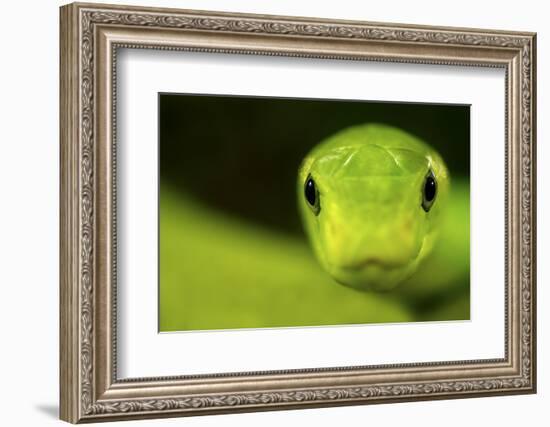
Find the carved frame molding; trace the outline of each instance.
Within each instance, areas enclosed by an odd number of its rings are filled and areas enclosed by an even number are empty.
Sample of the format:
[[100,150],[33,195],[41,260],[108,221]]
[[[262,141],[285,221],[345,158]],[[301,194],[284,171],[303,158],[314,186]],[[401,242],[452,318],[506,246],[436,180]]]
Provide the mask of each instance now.
[[[535,34],[525,33],[313,19],[86,4],[73,4],[61,7],[61,84],[60,88],[61,182],[61,361],[61,419],[75,422],[321,406],[388,402],[534,392],[536,380],[535,301],[536,196],[535,175]],[[116,376],[116,155],[116,51],[121,47],[339,59],[501,67],[506,68],[506,231],[506,336],[505,359],[281,371],[184,377],[118,380]]]

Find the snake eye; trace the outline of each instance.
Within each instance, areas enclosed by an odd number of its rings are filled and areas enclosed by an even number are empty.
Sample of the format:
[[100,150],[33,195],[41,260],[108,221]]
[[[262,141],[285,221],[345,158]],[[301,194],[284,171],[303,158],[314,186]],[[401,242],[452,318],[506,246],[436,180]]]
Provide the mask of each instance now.
[[431,208],[435,200],[437,192],[437,185],[435,177],[432,171],[430,170],[425,179],[423,184],[422,193],[422,207],[427,213]]
[[314,180],[309,174],[305,182],[304,188],[304,192],[305,198],[308,204],[316,216],[320,211],[320,202],[319,193],[317,189]]

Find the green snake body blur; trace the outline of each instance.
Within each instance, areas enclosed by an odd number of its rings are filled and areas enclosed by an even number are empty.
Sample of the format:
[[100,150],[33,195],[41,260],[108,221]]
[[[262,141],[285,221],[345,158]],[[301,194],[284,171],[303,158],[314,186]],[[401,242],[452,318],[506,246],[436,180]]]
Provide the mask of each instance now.
[[[441,156],[425,142],[399,129],[379,124],[366,124],[345,129],[323,141],[309,152],[300,166],[297,183],[298,203],[305,230],[317,259],[324,269],[340,284],[364,290],[390,290],[410,277],[434,248],[444,216],[450,189],[450,181],[447,168]],[[432,194],[427,194],[428,183],[432,185]]]

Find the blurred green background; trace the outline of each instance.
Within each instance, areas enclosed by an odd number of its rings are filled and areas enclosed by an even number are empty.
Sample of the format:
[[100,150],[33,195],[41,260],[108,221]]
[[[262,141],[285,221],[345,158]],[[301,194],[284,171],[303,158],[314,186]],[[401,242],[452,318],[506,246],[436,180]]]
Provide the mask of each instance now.
[[[469,205],[470,119],[468,106],[242,97],[159,94],[160,196],[160,285],[159,330],[164,331],[330,325],[339,324],[469,319]],[[462,202],[451,206],[456,224],[455,236],[460,250],[449,254],[442,248],[436,265],[429,265],[432,280],[406,283],[389,293],[366,293],[347,288],[334,282],[317,264],[308,245],[297,210],[295,184],[298,166],[307,152],[324,138],[346,127],[367,122],[384,123],[401,128],[421,138],[438,150],[447,163],[454,187],[466,195]]]

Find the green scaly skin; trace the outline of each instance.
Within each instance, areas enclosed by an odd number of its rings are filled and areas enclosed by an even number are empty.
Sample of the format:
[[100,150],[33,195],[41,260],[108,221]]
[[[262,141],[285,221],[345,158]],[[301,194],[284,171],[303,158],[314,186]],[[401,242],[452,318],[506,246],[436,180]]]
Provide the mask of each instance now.
[[[392,289],[412,276],[432,251],[443,223],[450,190],[450,179],[445,163],[438,153],[421,140],[399,129],[377,124],[368,124],[348,128],[321,142],[305,158],[299,170],[297,183],[298,203],[305,229],[314,252],[321,265],[337,282],[356,289],[383,291]],[[434,174],[437,185],[436,197],[427,213],[422,206],[424,183],[429,172]],[[319,210],[318,215],[304,197],[304,186],[309,176],[314,180],[318,192]]]

